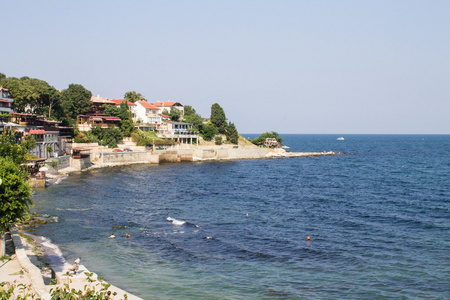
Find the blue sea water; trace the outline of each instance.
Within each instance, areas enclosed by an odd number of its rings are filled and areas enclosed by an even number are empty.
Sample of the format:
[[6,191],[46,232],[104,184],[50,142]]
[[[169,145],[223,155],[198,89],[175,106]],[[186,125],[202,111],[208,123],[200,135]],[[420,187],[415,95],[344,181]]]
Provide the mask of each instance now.
[[[36,234],[51,238],[70,262],[79,255],[88,269],[106,277],[108,281],[145,299],[364,299],[383,298],[406,299],[450,299],[450,135],[344,135],[345,141],[336,141],[337,135],[282,135],[285,144],[293,151],[334,151],[346,154],[333,156],[128,166],[95,170],[72,175],[60,183],[34,194],[34,211],[59,217],[59,223],[50,223],[37,229]],[[170,222],[167,217],[186,222],[181,225]],[[106,238],[113,232],[117,235],[115,239]],[[127,227],[112,230],[112,226]],[[132,236],[128,239],[124,238],[127,232]]]

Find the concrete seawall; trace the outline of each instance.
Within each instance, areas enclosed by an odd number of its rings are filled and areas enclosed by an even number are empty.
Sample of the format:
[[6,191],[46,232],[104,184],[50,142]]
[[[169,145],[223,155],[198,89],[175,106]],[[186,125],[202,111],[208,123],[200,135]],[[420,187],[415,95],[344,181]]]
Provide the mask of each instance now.
[[[279,158],[332,155],[337,154],[333,152],[304,152],[300,153],[294,152],[288,152],[280,148],[274,149],[255,147],[244,147],[240,148],[231,145],[215,146],[197,146],[193,145],[189,147],[184,146],[179,148],[175,147],[165,150],[132,151],[118,152],[112,152],[101,147],[101,149],[93,147],[91,154],[87,157],[78,159],[70,158],[70,167],[65,169],[55,168],[50,169],[61,173],[113,166],[136,164],[150,164],[173,163],[199,161],[218,160],[255,159],[268,158]],[[61,165],[67,165],[67,158],[60,160]]]

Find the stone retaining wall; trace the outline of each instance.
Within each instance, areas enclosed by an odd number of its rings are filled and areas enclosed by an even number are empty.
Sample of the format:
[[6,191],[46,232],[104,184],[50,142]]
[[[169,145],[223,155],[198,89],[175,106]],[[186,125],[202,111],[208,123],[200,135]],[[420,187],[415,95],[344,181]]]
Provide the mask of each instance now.
[[159,160],[159,155],[155,155],[150,152],[117,152],[113,153],[98,153],[94,155],[92,161],[93,163],[108,164],[123,164],[140,163],[138,162],[145,163],[159,163],[160,159]]
[[19,262],[22,267],[27,273],[32,283],[32,288],[36,295],[42,299],[50,299],[50,295],[47,290],[44,283],[41,273],[40,269],[30,262],[30,261],[22,244],[20,237],[16,228],[12,227],[10,230],[11,234],[16,250],[15,250],[17,258]]
[[62,156],[60,157],[55,157],[47,159],[46,162],[48,168],[50,173],[56,173],[61,169],[67,168],[70,167],[70,156]]

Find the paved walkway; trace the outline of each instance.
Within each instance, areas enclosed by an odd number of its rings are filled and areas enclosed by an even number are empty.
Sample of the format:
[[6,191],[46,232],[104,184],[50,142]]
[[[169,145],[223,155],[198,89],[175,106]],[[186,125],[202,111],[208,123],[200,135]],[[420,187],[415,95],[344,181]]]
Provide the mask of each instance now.
[[[33,293],[38,291],[42,298],[46,299],[50,299],[50,289],[67,284],[72,288],[79,290],[84,290],[85,286],[94,287],[97,291],[101,289],[101,284],[97,281],[89,283],[84,272],[89,272],[89,270],[81,264],[76,275],[70,276],[65,275],[70,265],[66,263],[64,264],[51,266],[55,273],[58,283],[57,285],[44,285],[43,278],[40,269],[31,263],[29,256],[34,256],[30,251],[26,253],[25,249],[30,248],[26,241],[20,237],[15,230],[11,237],[15,240],[13,244],[8,237],[6,254],[10,255],[11,260],[0,261],[0,283],[9,283],[4,287],[9,288],[8,284],[23,285],[15,289],[15,296],[21,295],[23,296],[28,293]],[[118,294],[111,299],[124,299],[124,294],[127,294],[129,300],[139,300],[140,298],[128,293],[125,291],[111,285],[108,290]],[[97,280],[97,275],[93,273],[92,279]],[[27,290],[22,290],[24,285]],[[10,245],[16,245],[15,249]]]

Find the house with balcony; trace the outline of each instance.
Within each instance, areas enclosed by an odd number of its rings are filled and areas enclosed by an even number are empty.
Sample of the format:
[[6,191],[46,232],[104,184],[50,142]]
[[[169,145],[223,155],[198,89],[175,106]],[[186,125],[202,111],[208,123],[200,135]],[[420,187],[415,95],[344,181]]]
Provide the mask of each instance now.
[[184,106],[178,102],[169,101],[163,102],[158,102],[160,101],[156,102],[155,101],[154,105],[159,108],[161,113],[165,110],[167,110],[168,113],[170,113],[172,109],[176,109],[180,111],[182,117],[184,114]]
[[47,158],[49,157],[63,155],[66,143],[71,142],[73,138],[73,128],[61,126],[61,122],[52,120],[47,120],[43,117],[25,113],[12,113],[9,122],[3,127],[7,129],[14,129],[14,131],[16,142],[20,144],[28,135],[33,135],[36,142],[36,147],[28,152],[42,158]]
[[96,113],[92,114],[88,114],[78,115],[77,118],[77,125],[80,131],[89,131],[93,128],[98,126],[101,128],[108,128],[114,126],[118,127],[121,120],[120,118],[111,116],[106,114]]
[[13,103],[14,101],[9,91],[9,90],[6,89],[0,86],[0,114],[9,114],[13,112]]
[[90,111],[90,113],[103,113],[104,110],[103,106],[106,104],[107,105],[115,105],[115,102],[112,101],[107,98],[101,97],[99,95],[96,97],[92,96],[91,98],[92,104],[93,102],[92,108]]
[[194,142],[198,144],[198,138],[199,136],[197,131],[192,131],[193,125],[189,123],[169,121],[165,121],[159,128],[157,132],[157,136],[163,138],[171,139],[181,144],[191,144]]
[[160,112],[159,108],[152,104],[146,101],[137,101],[136,104],[137,104],[136,109],[136,117],[135,122],[138,123],[145,124],[150,126],[154,129],[152,130],[157,130],[161,124],[162,122],[161,112]]
[[[90,131],[94,127],[99,126],[102,128],[108,128],[112,126],[118,127],[121,119],[104,113],[104,106],[107,105],[116,106],[116,101],[111,100],[107,98],[101,97],[99,95],[96,97],[90,97],[93,104],[91,110],[83,114],[77,116],[76,122],[78,127],[80,131]],[[123,100],[122,98],[118,100]]]

